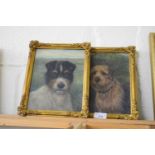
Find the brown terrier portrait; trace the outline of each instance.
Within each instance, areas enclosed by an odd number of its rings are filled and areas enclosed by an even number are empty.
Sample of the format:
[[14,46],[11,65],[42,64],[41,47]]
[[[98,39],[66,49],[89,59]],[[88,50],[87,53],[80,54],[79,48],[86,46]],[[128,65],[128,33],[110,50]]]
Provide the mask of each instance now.
[[93,67],[91,71],[91,86],[93,90],[94,92],[95,90],[95,96],[94,100],[95,112],[115,113],[123,113],[124,91],[119,81],[115,79],[112,75],[112,74],[108,65],[97,65]]

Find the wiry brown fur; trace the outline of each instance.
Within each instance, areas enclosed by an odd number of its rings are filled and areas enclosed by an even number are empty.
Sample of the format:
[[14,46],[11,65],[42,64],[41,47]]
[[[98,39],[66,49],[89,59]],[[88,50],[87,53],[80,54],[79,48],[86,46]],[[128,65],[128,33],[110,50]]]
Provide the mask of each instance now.
[[[124,91],[120,84],[116,79],[112,78],[109,67],[106,65],[98,65],[94,66],[91,73],[92,73],[91,84],[92,88],[94,89],[96,93],[95,102],[96,111],[98,112],[115,113],[120,113],[124,110],[123,109]],[[98,81],[95,80],[99,79],[98,80]]]

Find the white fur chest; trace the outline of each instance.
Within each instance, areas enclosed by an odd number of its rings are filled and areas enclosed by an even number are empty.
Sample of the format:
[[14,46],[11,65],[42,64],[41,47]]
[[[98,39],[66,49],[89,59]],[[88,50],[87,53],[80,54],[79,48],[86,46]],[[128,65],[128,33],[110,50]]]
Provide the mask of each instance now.
[[49,86],[44,86],[35,91],[30,94],[29,107],[30,109],[37,110],[53,110],[57,111],[55,110],[69,111],[73,111],[72,106],[71,97],[69,93],[67,93],[64,95],[58,95],[50,90],[51,89],[47,87]]
[[63,95],[57,95],[56,93],[52,93],[50,97],[51,105],[52,105],[52,109],[61,110],[66,111],[64,110],[68,111],[72,111],[73,109],[72,108],[71,97],[69,93],[67,93]]

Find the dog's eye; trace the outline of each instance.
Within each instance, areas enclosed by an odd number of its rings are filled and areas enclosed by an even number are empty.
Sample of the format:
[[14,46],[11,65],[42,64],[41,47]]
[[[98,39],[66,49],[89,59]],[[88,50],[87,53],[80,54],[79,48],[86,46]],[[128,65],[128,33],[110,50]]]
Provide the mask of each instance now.
[[102,75],[108,75],[104,72],[101,72]]
[[70,75],[70,73],[66,72],[64,73],[64,77],[69,77]]

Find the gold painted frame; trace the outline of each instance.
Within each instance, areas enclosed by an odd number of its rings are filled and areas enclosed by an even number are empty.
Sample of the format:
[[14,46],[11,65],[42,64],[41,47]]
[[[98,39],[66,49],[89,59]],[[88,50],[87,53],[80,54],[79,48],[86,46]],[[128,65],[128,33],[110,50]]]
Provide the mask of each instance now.
[[155,33],[150,33],[149,39],[150,41],[150,55],[151,65],[152,79],[152,91],[153,99],[154,113],[154,119],[155,117]]
[[[115,114],[109,113],[107,114],[107,118],[122,119],[138,119],[139,115],[138,111],[137,110],[137,86],[136,69],[136,60],[135,62],[136,56],[136,48],[134,46],[130,46],[128,47],[119,47],[121,48],[116,47],[110,48],[112,47],[103,48],[105,47],[93,48],[91,49],[91,53],[121,53],[128,54],[129,56],[129,68],[130,84],[130,114]],[[89,113],[89,116],[92,117],[93,117],[93,113]]]
[[[89,83],[90,65],[90,50],[91,46],[90,43],[82,43],[64,44],[59,44],[45,43],[41,43],[38,41],[31,41],[29,45],[30,49],[30,50],[27,67],[25,83],[22,97],[20,105],[18,108],[18,114],[23,116],[28,115],[53,115],[66,116],[83,117],[87,117],[88,115],[88,108],[89,90]],[[32,110],[28,109],[28,103],[29,93],[31,82],[32,75],[35,58],[37,48],[38,49],[74,49],[78,50],[80,49],[84,49],[84,66],[83,85],[83,90],[82,103],[82,107],[81,112],[73,112],[63,111],[45,110]]]

